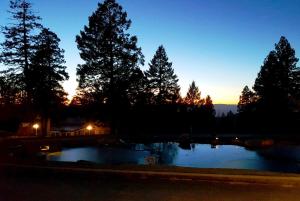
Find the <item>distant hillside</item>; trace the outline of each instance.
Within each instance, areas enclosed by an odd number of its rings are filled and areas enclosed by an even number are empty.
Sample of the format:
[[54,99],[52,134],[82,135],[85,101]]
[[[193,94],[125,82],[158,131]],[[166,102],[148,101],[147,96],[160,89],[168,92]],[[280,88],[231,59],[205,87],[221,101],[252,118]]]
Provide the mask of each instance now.
[[232,111],[235,115],[237,112],[237,105],[229,104],[231,105],[227,104],[216,104],[214,105],[216,112],[216,116],[218,117],[222,115],[223,112],[225,115],[230,111]]

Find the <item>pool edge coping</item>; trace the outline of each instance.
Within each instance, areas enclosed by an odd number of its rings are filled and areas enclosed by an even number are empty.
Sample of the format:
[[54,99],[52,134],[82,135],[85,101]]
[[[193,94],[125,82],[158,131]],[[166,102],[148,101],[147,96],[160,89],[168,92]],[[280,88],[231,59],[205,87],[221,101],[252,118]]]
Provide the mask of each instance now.
[[24,164],[2,163],[0,167],[5,168],[5,170],[16,171],[20,170],[24,171],[28,170],[35,171],[49,171],[57,173],[73,173],[78,174],[82,173],[90,175],[111,175],[129,178],[142,179],[148,179],[152,178],[174,180],[197,181],[226,182],[224,183],[240,183],[263,184],[275,185],[288,186],[300,186],[300,175],[287,173],[272,173],[264,175],[264,172],[256,171],[250,171],[237,169],[237,174],[232,173],[236,170],[231,170],[226,173],[227,170],[221,169],[199,169],[198,168],[199,172],[186,172],[182,170],[173,171],[170,167],[170,171],[164,170],[151,170],[151,167],[143,170],[139,169],[135,169],[121,168],[117,166],[113,168],[105,168],[79,167],[57,166],[52,166],[32,165]]

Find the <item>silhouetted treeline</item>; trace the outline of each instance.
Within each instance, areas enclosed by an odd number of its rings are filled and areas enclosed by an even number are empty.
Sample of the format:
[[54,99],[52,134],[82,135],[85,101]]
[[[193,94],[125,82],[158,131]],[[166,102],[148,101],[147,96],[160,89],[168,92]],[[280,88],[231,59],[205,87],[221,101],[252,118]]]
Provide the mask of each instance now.
[[238,105],[238,114],[229,113],[216,119],[216,130],[219,132],[238,132],[259,133],[272,135],[273,134],[278,134],[282,136],[290,134],[297,134],[300,130],[300,109],[300,69],[297,65],[298,59],[295,55],[295,51],[285,37],[281,37],[279,41],[275,46],[275,49],[270,52],[266,58],[256,79],[252,90],[247,86],[244,87],[241,94]]
[[[89,18],[89,22],[76,38],[81,58],[86,62],[78,66],[77,73],[79,80],[79,87],[77,95],[73,100],[73,104],[86,105],[94,105],[96,111],[97,105],[101,105],[105,107],[105,111],[108,112],[106,116],[111,124],[113,133],[126,133],[130,134],[137,133],[168,133],[190,132],[194,126],[196,129],[201,121],[198,117],[210,119],[214,116],[214,108],[209,96],[206,101],[199,101],[200,97],[200,92],[197,97],[192,97],[186,102],[182,101],[180,95],[180,88],[178,84],[178,79],[167,56],[165,48],[161,45],[158,48],[149,64],[149,69],[143,72],[139,67],[144,64],[144,57],[140,49],[137,45],[137,36],[132,36],[128,33],[131,23],[127,18],[127,14],[123,11],[122,7],[113,0],[107,0],[99,4],[97,9]],[[194,107],[191,112],[187,111],[192,107]],[[204,128],[209,124],[203,124]],[[203,105],[207,102],[207,106]]]
[[39,121],[42,125],[43,133],[46,134],[47,123],[50,118],[57,123],[68,117],[78,117],[91,121],[102,121],[110,123],[113,134],[150,134],[220,132],[298,132],[300,123],[300,70],[297,66],[298,59],[295,55],[295,51],[285,37],[281,37],[274,50],[269,53],[264,62],[252,89],[245,85],[238,104],[238,114],[229,113],[221,117],[215,118],[215,111],[210,95],[203,99],[199,89],[193,80],[185,97],[181,97],[178,82],[178,78],[167,55],[167,51],[163,45],[159,46],[149,64],[147,70],[143,71],[140,67],[144,65],[144,56],[141,49],[138,45],[138,38],[129,33],[131,22],[123,8],[114,0],[104,0],[88,18],[88,22],[76,37],[76,41],[83,64],[77,66],[77,76],[79,84],[76,95],[67,107],[66,102],[66,93],[61,84],[68,79],[64,57],[64,50],[59,47],[60,39],[55,33],[41,24],[41,18],[32,11],[31,4],[26,0],[12,0],[10,4],[10,23],[1,29],[5,39],[1,44],[0,61],[6,68],[0,72],[0,129],[16,131],[20,122]]
[[[31,4],[24,0],[15,0],[10,2],[10,8],[9,13],[11,22],[6,26],[1,27],[5,40],[1,43],[0,62],[4,64],[7,68],[4,70],[0,71],[0,105],[3,110],[9,110],[18,116],[18,121],[39,121],[42,125],[43,133],[46,133],[47,121],[52,115],[66,100],[66,94],[61,85],[61,82],[68,79],[68,75],[65,70],[66,66],[62,65],[66,62],[63,55],[64,51],[59,46],[60,40],[57,35],[47,28],[44,28],[40,22],[41,18],[32,11]],[[11,114],[1,113],[1,119],[7,117]]]
[[281,37],[279,42],[275,46],[275,50],[271,51],[266,58],[256,79],[253,87],[253,91],[247,86],[245,86],[242,92],[238,106],[239,115],[238,116],[238,125],[240,129],[247,130],[258,130],[264,132],[268,131],[277,132],[295,132],[299,131],[300,119],[299,108],[300,110],[300,70],[297,66],[298,59],[295,55],[295,51],[285,37]]
[[[198,88],[193,81],[185,99],[180,96],[180,88],[178,84],[178,79],[167,56],[166,50],[161,44],[158,48],[149,64],[149,69],[143,72],[140,68],[144,63],[144,58],[136,36],[131,36],[128,31],[131,23],[122,7],[114,0],[106,0],[102,3],[99,3],[97,8],[88,19],[88,23],[76,37],[77,46],[79,50],[80,56],[84,63],[78,66],[77,73],[79,84],[76,95],[69,106],[66,106],[66,94],[61,85],[61,83],[69,78],[65,70],[64,50],[59,47],[60,40],[56,34],[41,24],[41,18],[32,11],[31,4],[26,0],[15,0],[10,2],[10,15],[13,23],[3,27],[3,32],[5,40],[1,45],[1,62],[8,68],[0,72],[0,106],[14,113],[11,118],[1,112],[1,119],[5,120],[12,119],[15,125],[23,121],[41,121],[44,135],[47,122],[49,118],[58,123],[65,118],[72,117],[81,117],[88,121],[97,120],[109,122],[114,134],[135,133],[167,133],[198,132],[211,129],[214,121],[214,107],[210,96],[202,99]],[[4,125],[0,123],[0,129],[6,129]]]

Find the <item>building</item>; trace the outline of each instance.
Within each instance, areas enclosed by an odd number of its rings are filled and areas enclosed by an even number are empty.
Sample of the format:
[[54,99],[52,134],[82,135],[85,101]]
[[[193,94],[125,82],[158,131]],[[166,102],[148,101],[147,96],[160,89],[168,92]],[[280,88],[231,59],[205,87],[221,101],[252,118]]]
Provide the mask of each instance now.
[[73,136],[81,136],[100,135],[105,135],[110,133],[110,128],[107,124],[98,122],[96,123],[86,123],[78,125],[65,125],[62,127],[58,128],[54,128],[49,132],[48,137],[54,137]]

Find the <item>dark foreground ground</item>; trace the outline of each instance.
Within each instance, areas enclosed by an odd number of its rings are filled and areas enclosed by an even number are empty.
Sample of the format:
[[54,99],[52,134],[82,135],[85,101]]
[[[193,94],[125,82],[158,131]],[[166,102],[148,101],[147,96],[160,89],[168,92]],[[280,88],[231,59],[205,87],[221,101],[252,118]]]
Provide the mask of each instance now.
[[107,177],[94,177],[81,175],[77,176],[64,176],[60,174],[48,176],[38,175],[39,176],[13,174],[1,174],[0,181],[0,200],[3,201],[161,201],[194,201],[198,200],[209,201],[263,201],[268,200],[277,201],[290,201],[299,200],[300,194],[299,186],[259,184],[226,182],[198,181],[194,181],[167,179],[145,179],[121,178],[115,177],[111,178]]

